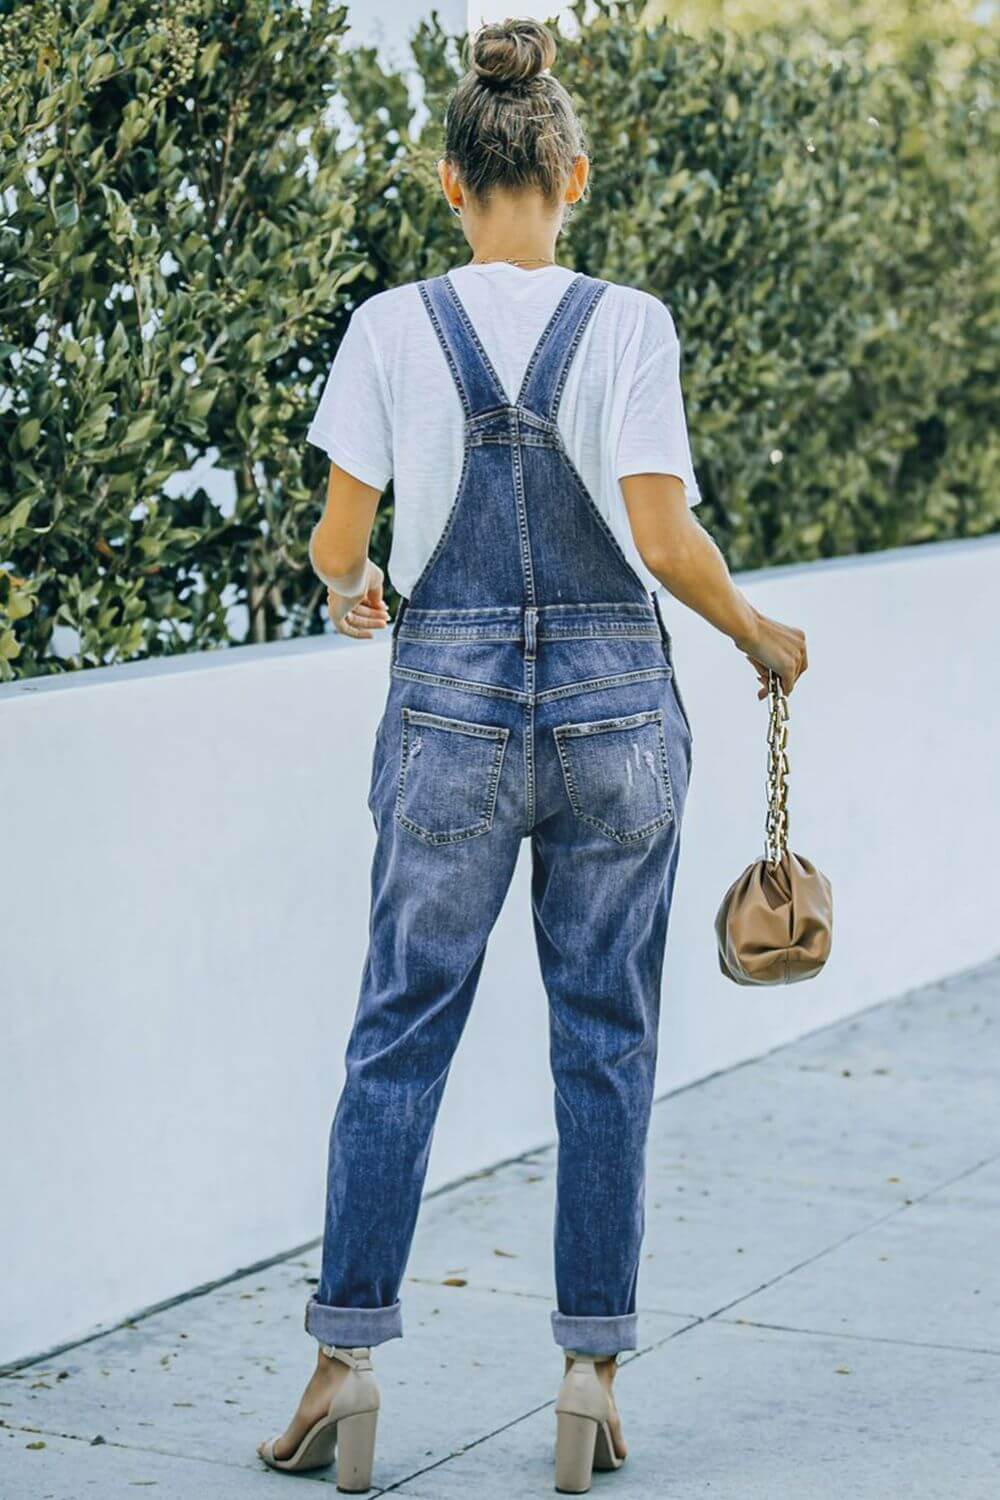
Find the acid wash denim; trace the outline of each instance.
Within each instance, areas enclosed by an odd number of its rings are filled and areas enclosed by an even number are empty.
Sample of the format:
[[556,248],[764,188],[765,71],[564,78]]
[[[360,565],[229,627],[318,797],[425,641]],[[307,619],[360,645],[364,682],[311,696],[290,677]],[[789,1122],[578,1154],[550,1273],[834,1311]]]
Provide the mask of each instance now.
[[322,1273],[306,1311],[306,1328],[325,1344],[372,1345],[402,1334],[400,1290],[415,1227],[434,1126],[454,1052],[473,1002],[489,936],[507,893],[523,837],[531,837],[533,926],[548,1003],[558,1145],[553,1334],[558,1345],[601,1355],[637,1347],[636,1282],[645,1223],[645,1160],[656,1059],[663,955],[691,760],[690,728],[673,676],[670,640],[655,596],[645,590],[567,456],[556,423],[559,398],[580,336],[608,283],[581,273],[570,283],[534,351],[516,402],[510,403],[446,274],[418,285],[465,409],[465,463],[445,532],[393,623],[389,688],[374,747],[369,802],[377,837],[372,867],[369,945],[346,1055],[346,1079],[332,1123]]

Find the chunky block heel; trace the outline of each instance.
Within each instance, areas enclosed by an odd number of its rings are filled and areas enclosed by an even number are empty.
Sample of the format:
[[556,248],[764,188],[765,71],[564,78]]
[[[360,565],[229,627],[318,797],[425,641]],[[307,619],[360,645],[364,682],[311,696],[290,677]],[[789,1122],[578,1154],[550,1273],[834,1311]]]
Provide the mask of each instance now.
[[362,1493],[371,1489],[371,1483],[378,1413],[377,1409],[339,1418],[337,1429],[337,1464],[336,1468],[337,1490],[347,1493]]
[[555,1489],[563,1493],[578,1494],[587,1492],[590,1488],[595,1455],[598,1424],[595,1419],[566,1412],[557,1412],[557,1425]]
[[595,1366],[598,1356],[566,1349],[571,1362],[563,1380],[555,1406],[557,1421],[555,1489],[561,1493],[580,1494],[590,1491],[593,1469],[617,1469],[625,1461],[616,1454],[609,1424],[616,1412],[610,1393],[598,1375]]
[[347,1493],[363,1493],[371,1488],[375,1439],[380,1397],[368,1347],[342,1348],[338,1346],[320,1345],[324,1354],[347,1365],[350,1369],[333,1398],[327,1412],[304,1436],[295,1452],[285,1459],[276,1458],[274,1450],[277,1437],[258,1448],[259,1455],[269,1467],[286,1472],[303,1472],[327,1466],[337,1459],[337,1489]]

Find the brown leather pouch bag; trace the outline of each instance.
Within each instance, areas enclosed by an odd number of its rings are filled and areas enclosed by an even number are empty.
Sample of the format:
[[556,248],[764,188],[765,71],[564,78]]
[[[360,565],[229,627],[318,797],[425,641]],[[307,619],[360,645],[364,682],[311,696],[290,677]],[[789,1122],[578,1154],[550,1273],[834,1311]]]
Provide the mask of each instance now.
[[829,881],[809,860],[788,849],[787,778],[787,700],[777,675],[772,672],[769,677],[768,798],[765,857],[748,866],[726,893],[716,916],[715,926],[721,972],[741,985],[785,984],[811,978],[820,972],[830,954],[832,939],[832,895]]

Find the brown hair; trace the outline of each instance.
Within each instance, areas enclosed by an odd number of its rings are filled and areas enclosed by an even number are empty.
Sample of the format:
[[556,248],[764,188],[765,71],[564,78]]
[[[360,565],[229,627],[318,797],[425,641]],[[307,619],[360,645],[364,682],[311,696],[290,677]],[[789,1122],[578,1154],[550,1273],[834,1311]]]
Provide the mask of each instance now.
[[536,20],[507,18],[501,23],[481,26],[470,39],[472,58],[448,105],[445,118],[445,154],[455,168],[468,194],[484,204],[495,187],[513,191],[536,187],[553,203],[558,200],[578,155],[586,153],[586,139],[569,94],[550,72],[556,56],[556,42],[550,29]]

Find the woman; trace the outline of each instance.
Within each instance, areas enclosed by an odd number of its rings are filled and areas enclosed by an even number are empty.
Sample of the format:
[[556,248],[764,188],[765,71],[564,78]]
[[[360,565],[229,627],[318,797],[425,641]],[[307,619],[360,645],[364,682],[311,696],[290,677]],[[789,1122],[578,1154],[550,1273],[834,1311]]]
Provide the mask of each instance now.
[[550,73],[556,45],[543,24],[509,20],[476,33],[471,64],[448,107],[440,182],[473,253],[464,266],[372,297],[354,312],[309,435],[332,459],[327,504],[309,549],[339,633],[366,640],[388,624],[381,571],[366,555],[379,496],[394,475],[395,515],[389,573],[402,601],[393,624],[389,691],[375,743],[369,804],[378,834],[371,875],[370,941],[331,1138],[322,1273],[305,1322],[320,1345],[316,1367],[287,1432],[257,1450],[270,1466],[298,1471],[337,1460],[339,1489],[369,1488],[379,1399],[370,1349],[402,1333],[400,1295],[439,1102],[523,837],[531,837],[533,918],[551,1018],[551,1052],[559,1142],[553,1335],[566,1354],[557,1412],[556,1488],[577,1494],[589,1488],[592,1467],[617,1468],[626,1452],[611,1388],[619,1352],[637,1347],[636,1287],[643,1227],[644,1156],[653,1090],[663,952],[690,766],[691,734],[672,670],[670,641],[654,591],[659,583],[730,637],[753,664],[764,695],[770,667],[790,690],[807,663],[803,633],[759,616],[732,583],[721,554],[690,513],[699,497],[685,430],[677,340],[667,308],[648,293],[570,271],[553,257],[566,208],[584,196],[589,163],[570,97]]

